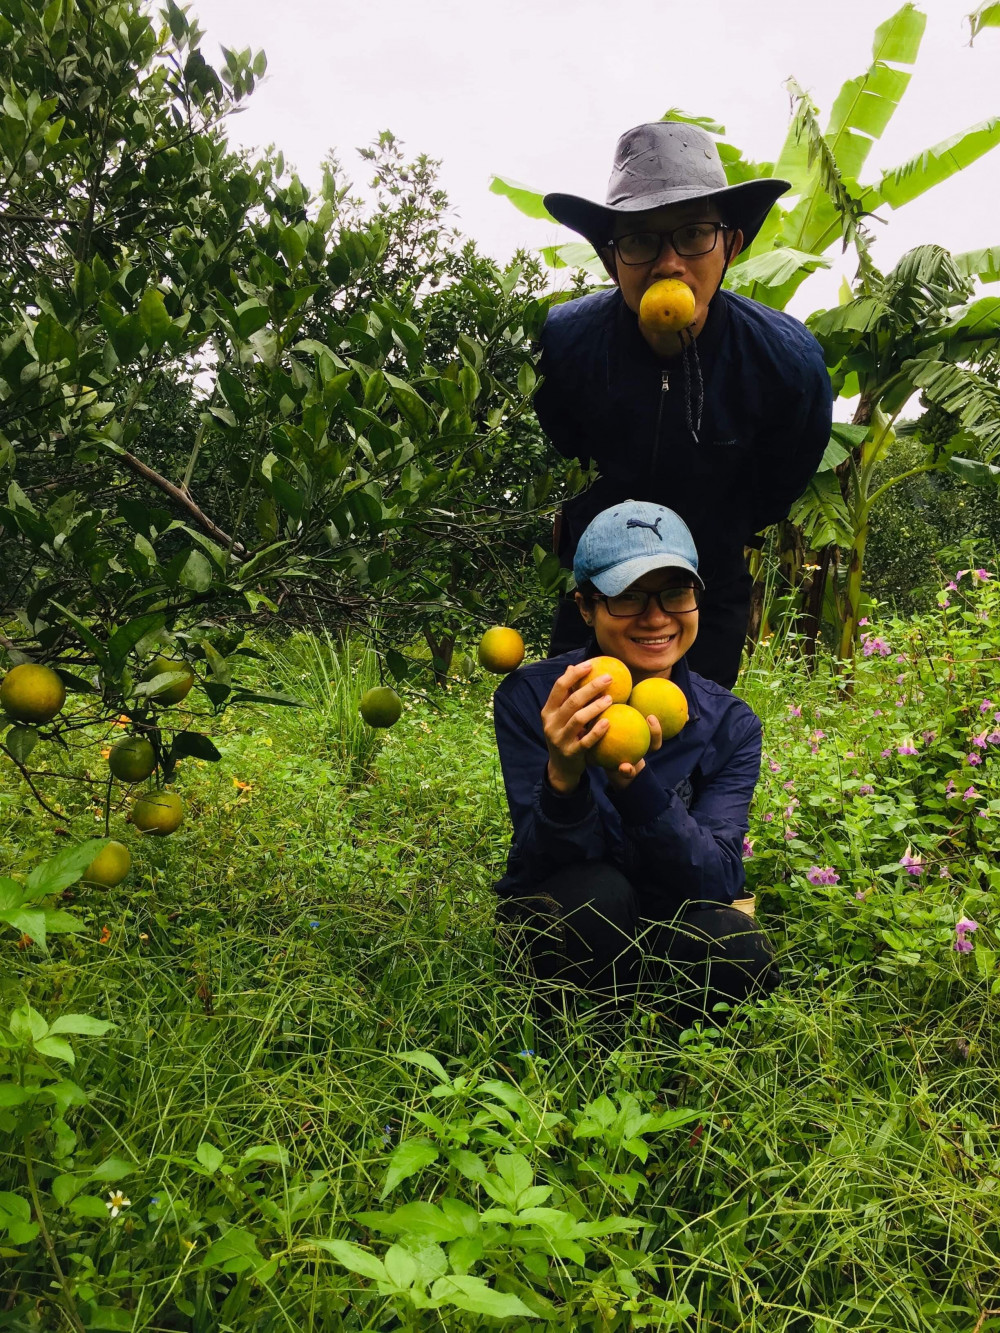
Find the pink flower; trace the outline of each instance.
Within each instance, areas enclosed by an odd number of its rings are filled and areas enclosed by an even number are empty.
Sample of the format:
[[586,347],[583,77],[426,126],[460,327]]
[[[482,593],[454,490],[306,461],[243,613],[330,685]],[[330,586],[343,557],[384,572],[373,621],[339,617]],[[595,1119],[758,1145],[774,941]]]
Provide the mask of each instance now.
[[834,885],[839,882],[839,875],[834,871],[832,867],[826,867],[822,868],[814,865],[806,873],[806,877],[813,885]]
[[973,942],[967,936],[980,928],[977,922],[964,916],[955,924],[955,932],[956,938],[952,946],[955,951],[966,953],[971,952],[973,948]]
[[953,779],[949,779],[945,792],[946,797],[949,797],[953,795],[955,790],[955,784]]
[[980,749],[985,749],[987,744],[987,733],[985,732],[972,736],[971,741],[972,745]]
[[846,751],[844,757],[852,759],[856,757],[855,752],[851,751]]
[[794,781],[789,780],[782,784],[784,790],[792,790],[794,787]]
[[875,789],[873,785],[864,783],[859,786],[859,795],[864,796],[872,795],[874,793]]
[[907,873],[914,876],[918,876],[923,873],[924,865],[923,858],[918,854],[912,856],[909,846],[900,861],[899,864],[907,869]]
[[1000,709],[994,713],[994,721],[1000,723]]
[[875,654],[885,657],[891,653],[891,646],[881,637],[866,635],[862,637],[862,650],[864,657],[868,658]]
[[980,809],[977,813],[978,817],[985,819],[990,817],[990,812],[985,809]]
[[895,708],[900,708],[904,707],[906,702],[905,698],[895,701]]
[[868,890],[857,889],[855,893],[855,898],[860,901],[865,901],[867,896]]
[[931,730],[926,730],[922,732],[922,739],[925,745],[930,745],[936,738],[936,733]]
[[954,591],[958,590],[958,584],[953,580],[948,582],[945,586],[947,591]]
[[973,942],[964,936],[957,938],[953,944],[953,949],[962,953],[970,953],[973,949]]
[[882,711],[881,709],[877,709],[873,711],[873,716],[880,716],[882,715]]
[[969,570],[965,569],[961,569],[956,572],[956,579],[961,579]]
[[772,822],[774,817],[772,812],[766,812],[763,818],[766,823]]
[[867,625],[871,622],[868,617],[862,617],[858,622],[858,626],[863,626]]
[[981,714],[988,712],[993,708],[993,702],[988,699],[984,699],[980,705],[979,710]]
[[940,870],[939,875],[939,879],[950,879],[952,876],[949,868],[947,865],[943,865]]
[[974,577],[981,582],[986,582],[992,577],[988,571],[982,568],[975,570],[974,573]]
[[994,730],[987,735],[986,740],[990,745],[1000,744],[1000,730]]
[[742,849],[742,853],[743,859],[753,859],[753,845],[751,839],[746,835],[744,835]]
[[978,798],[978,794],[974,786],[970,785],[963,794],[962,799],[965,801],[974,800]]
[[977,753],[969,753],[966,758],[966,762],[971,766],[976,766],[980,765],[982,761],[981,756]]
[[789,841],[793,840],[797,835],[796,831],[792,829],[786,829],[784,836],[784,840]]
[[792,716],[797,717],[801,717],[802,711],[800,706],[789,706],[789,711]]
[[810,740],[813,742],[818,742],[826,737],[826,733],[821,730],[815,730],[810,736]]
[[781,771],[781,766],[772,758],[769,762],[769,767],[770,771],[776,773]]
[[888,748],[881,751],[881,758],[887,758],[891,756],[892,752],[891,748]]
[[918,750],[911,744],[906,744],[896,748],[899,755],[916,755]]
[[979,929],[979,923],[972,919],[963,916],[956,924],[955,928],[956,932],[973,933]]
[[900,673],[896,678],[896,683],[900,684],[904,683],[905,679],[905,673]]
[[950,607],[951,603],[950,598],[944,597],[939,599],[938,605],[943,609]]

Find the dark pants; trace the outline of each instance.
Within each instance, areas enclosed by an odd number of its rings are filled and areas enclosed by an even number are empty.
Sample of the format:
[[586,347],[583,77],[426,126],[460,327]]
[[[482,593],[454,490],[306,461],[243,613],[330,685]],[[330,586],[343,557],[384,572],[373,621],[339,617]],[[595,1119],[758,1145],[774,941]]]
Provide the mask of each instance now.
[[[686,655],[689,666],[697,673],[729,689],[733,687],[737,679],[749,618],[751,578],[747,575],[718,589],[711,589],[704,594],[699,614],[698,637]],[[573,598],[567,597],[557,601],[547,656],[551,657],[586,645],[593,631],[583,619]]]
[[515,969],[528,972],[540,982],[538,1015],[546,1026],[560,1007],[558,991],[575,987],[594,1000],[602,1036],[620,1037],[625,1019],[637,998],[684,1028],[698,1018],[718,1026],[725,1022],[725,1013],[712,1013],[716,1003],[737,1004],[755,991],[766,992],[778,985],[779,976],[768,941],[751,917],[735,908],[690,903],[681,907],[673,920],[648,919],[639,894],[618,867],[602,862],[582,862],[559,871],[524,897],[501,899],[497,914],[513,952]]

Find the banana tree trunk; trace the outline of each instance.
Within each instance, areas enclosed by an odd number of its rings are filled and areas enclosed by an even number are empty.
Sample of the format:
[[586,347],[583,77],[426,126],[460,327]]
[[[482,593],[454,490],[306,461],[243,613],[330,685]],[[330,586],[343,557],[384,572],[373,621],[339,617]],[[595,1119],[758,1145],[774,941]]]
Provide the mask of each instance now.
[[858,625],[865,550],[869,527],[866,506],[864,517],[855,531],[847,574],[847,580],[842,606],[842,619],[837,657],[846,662],[853,659]]

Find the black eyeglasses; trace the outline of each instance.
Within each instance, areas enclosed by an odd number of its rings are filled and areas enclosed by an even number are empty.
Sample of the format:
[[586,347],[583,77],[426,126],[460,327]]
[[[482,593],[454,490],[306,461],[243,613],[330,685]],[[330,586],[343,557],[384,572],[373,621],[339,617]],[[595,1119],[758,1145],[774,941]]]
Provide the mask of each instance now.
[[700,590],[692,586],[663,589],[654,593],[630,590],[614,596],[594,594],[595,598],[603,601],[610,615],[614,617],[625,618],[642,615],[647,609],[651,599],[655,598],[660,608],[665,614],[674,615],[688,614],[698,609]]
[[661,254],[664,242],[668,241],[678,256],[693,257],[710,253],[716,246],[720,232],[733,230],[726,224],[709,222],[695,222],[664,232],[645,231],[633,233],[612,239],[611,243],[619,259],[627,265],[638,265],[654,262]]

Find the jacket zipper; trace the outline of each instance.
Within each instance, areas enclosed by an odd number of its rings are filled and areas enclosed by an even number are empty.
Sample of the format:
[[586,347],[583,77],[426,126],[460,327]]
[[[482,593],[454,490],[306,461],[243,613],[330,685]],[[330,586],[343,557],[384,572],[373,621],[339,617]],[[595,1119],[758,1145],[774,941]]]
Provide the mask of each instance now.
[[660,439],[660,432],[664,400],[666,395],[669,391],[669,371],[661,369],[661,387],[653,445],[650,464],[649,480],[650,486],[654,482],[658,458]]

